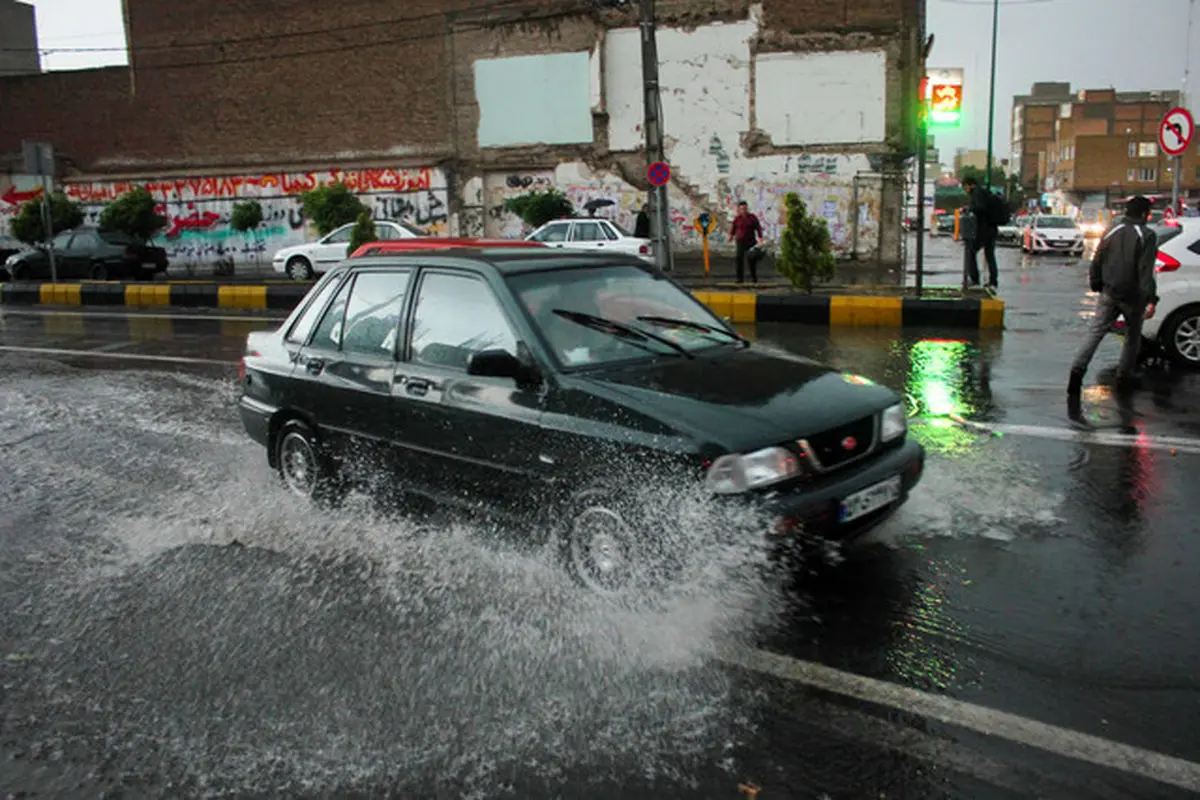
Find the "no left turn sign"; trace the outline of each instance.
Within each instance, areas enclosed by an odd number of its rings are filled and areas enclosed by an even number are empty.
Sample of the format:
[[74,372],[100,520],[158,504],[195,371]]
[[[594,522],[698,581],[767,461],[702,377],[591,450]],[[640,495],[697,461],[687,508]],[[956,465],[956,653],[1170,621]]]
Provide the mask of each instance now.
[[1183,108],[1175,108],[1166,113],[1160,126],[1159,137],[1159,143],[1165,153],[1171,156],[1180,156],[1186,151],[1194,135],[1195,127],[1193,118],[1189,111]]

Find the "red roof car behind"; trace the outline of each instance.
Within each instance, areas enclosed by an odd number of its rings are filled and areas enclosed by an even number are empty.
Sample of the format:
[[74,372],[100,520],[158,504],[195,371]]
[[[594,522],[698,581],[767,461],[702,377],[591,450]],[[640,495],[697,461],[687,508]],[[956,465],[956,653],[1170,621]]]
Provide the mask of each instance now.
[[515,239],[495,239],[464,237],[421,237],[408,239],[375,241],[364,244],[352,253],[350,258],[432,249],[471,248],[534,247],[545,247],[541,243]]

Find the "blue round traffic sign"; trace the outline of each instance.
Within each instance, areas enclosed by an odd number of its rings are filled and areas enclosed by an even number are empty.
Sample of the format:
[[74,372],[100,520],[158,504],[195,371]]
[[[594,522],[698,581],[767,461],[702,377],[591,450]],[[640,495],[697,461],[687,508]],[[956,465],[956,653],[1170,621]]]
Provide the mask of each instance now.
[[667,184],[670,178],[670,166],[664,162],[659,161],[652,164],[648,167],[647,175],[650,183],[656,186],[661,186]]

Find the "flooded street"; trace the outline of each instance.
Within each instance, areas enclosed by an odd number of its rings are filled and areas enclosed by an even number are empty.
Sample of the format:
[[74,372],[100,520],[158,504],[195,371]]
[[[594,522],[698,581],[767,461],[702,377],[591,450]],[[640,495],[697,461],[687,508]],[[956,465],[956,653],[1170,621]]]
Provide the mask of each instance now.
[[[235,364],[245,332],[265,322],[4,313],[0,346],[0,790],[57,797],[308,796],[487,797],[1183,797],[1200,771],[1200,648],[1194,635],[1200,592],[1192,578],[1200,551],[1193,493],[1200,460],[1200,375],[1156,373],[1127,408],[1093,375],[1086,397],[1094,415],[1112,423],[1087,439],[1065,428],[1065,367],[1084,327],[1079,263],[1003,253],[1001,290],[1009,303],[1007,332],[991,336],[933,331],[842,331],[765,325],[749,331],[757,345],[808,355],[901,390],[910,403],[913,433],[931,453],[924,480],[908,504],[860,546],[813,558],[784,586],[763,576],[754,519],[718,511],[699,497],[650,490],[641,502],[687,540],[695,569],[687,581],[647,603],[616,603],[587,595],[569,581],[551,552],[516,545],[512,532],[435,512],[383,517],[365,500],[335,512],[316,512],[285,493],[236,416]],[[1116,342],[1107,342],[1096,367],[1115,361]]]

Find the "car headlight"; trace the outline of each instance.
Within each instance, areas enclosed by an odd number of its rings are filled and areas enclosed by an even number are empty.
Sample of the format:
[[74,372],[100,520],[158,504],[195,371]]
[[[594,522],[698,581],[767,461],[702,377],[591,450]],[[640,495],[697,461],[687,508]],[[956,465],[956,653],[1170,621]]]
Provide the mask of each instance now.
[[907,413],[903,404],[896,404],[886,409],[882,412],[880,434],[882,442],[889,442],[905,435],[907,428]]
[[6,258],[4,262],[5,266],[11,266],[17,264],[20,259],[20,254],[12,254]]
[[770,447],[747,454],[729,454],[717,458],[706,473],[705,482],[708,489],[717,494],[736,494],[782,481],[798,473],[800,469],[797,458],[783,447]]

